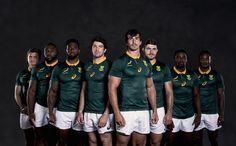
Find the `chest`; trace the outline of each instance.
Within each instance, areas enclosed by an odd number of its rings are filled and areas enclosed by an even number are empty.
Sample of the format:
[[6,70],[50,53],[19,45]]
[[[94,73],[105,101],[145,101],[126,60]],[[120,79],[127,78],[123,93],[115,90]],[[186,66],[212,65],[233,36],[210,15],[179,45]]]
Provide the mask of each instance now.
[[87,81],[105,81],[103,80],[107,79],[109,68],[109,66],[104,64],[99,65],[95,64],[92,64],[88,65],[85,69],[85,77]]
[[149,76],[147,75],[151,74],[151,70],[148,65],[146,61],[144,60],[128,60],[126,64],[125,65],[124,71],[123,72],[125,76],[130,77]]
[[49,80],[51,76],[51,73],[53,68],[51,67],[40,67],[39,69],[38,67],[37,75],[36,73],[37,78],[39,81],[42,80]]
[[62,68],[59,74],[59,79],[61,82],[76,81],[80,81],[82,77],[82,68],[79,66],[74,66],[72,67],[66,67]]
[[210,75],[198,75],[199,80],[201,88],[202,87],[213,87],[217,85],[217,80],[216,75],[212,74],[208,74]]
[[194,76],[190,74],[182,74],[178,75],[180,74],[175,74],[173,77],[173,87],[193,87],[194,85]]

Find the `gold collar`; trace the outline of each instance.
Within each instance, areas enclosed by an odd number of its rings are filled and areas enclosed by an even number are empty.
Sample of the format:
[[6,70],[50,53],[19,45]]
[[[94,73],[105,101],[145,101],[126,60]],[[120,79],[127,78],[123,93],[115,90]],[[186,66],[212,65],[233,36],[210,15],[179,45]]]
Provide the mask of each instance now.
[[157,60],[155,59],[154,59],[150,61],[153,66],[155,64]]
[[107,59],[106,58],[104,55],[103,57],[96,59],[98,60],[93,60],[93,64],[99,64]]
[[80,60],[79,59],[74,63],[70,63],[66,58],[66,64],[70,66],[75,66],[79,64]]
[[140,54],[137,56],[132,55],[130,52],[126,51],[126,54],[130,57],[134,59],[139,59],[140,58]]
[[198,71],[202,74],[209,74],[211,70],[211,67],[208,67],[210,68],[206,71],[205,72],[201,70],[200,66],[198,69]]
[[58,59],[53,62],[51,63],[50,64],[45,61],[46,66],[50,67],[54,66],[58,63]]
[[179,74],[186,74],[186,67],[184,71],[180,71],[174,66],[173,68],[176,73]]

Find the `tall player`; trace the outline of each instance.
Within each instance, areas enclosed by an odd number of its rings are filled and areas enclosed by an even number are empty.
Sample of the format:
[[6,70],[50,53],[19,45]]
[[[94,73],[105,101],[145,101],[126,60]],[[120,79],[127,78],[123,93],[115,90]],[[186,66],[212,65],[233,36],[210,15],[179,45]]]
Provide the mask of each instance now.
[[145,145],[146,140],[146,136],[150,131],[150,119],[148,101],[149,101],[152,110],[152,114],[151,118],[153,123],[157,123],[158,119],[156,107],[156,96],[155,87],[153,83],[151,65],[149,61],[144,59],[140,54],[141,37],[141,33],[134,29],[130,29],[125,35],[125,40],[127,47],[127,52],[123,55],[113,63],[109,75],[109,97],[114,113],[116,125],[117,135],[117,146],[127,146],[132,134],[133,141],[133,145]]
[[200,81],[200,91],[201,105],[201,109],[202,113],[201,122],[199,126],[195,131],[194,138],[198,140],[194,142],[198,146],[202,146],[202,139],[204,127],[207,131],[208,135],[211,146],[218,146],[218,132],[221,127],[224,122],[224,115],[225,93],[224,95],[225,88],[224,81],[222,75],[211,67],[211,55],[209,51],[204,50],[200,52],[199,57],[199,67],[196,71]]
[[[173,98],[172,79],[170,70],[168,66],[156,59],[158,52],[158,45],[156,41],[151,39],[146,41],[144,48],[144,54],[150,61],[152,65],[153,77],[153,79],[155,87],[157,93],[156,98],[157,98],[156,102],[157,106],[157,111],[159,119],[158,123],[156,124],[152,124],[152,122],[150,126],[151,128],[151,139],[150,144],[153,146],[160,146],[162,138],[162,133],[166,132],[165,131],[165,125],[171,125],[172,123],[172,118]],[[165,110],[164,106],[166,102],[166,108]]]
[[15,98],[16,102],[19,107],[20,111],[20,127],[24,132],[26,146],[34,146],[35,141],[35,137],[33,127],[30,123],[29,120],[28,112],[28,108],[26,99],[29,82],[32,68],[36,66],[36,63],[37,65],[39,61],[41,56],[41,52],[40,50],[36,48],[32,48],[27,51],[27,59],[28,67],[19,72],[16,78],[15,93]]
[[[44,53],[45,61],[39,64],[35,67],[32,70],[31,76],[29,84],[28,95],[28,110],[31,123],[34,125],[36,134],[36,144],[37,146],[46,145],[48,144],[47,133],[48,128],[52,129],[50,130],[56,130],[49,126],[48,124],[48,117],[47,98],[47,94],[52,70],[58,62],[57,55],[58,55],[58,51],[56,45],[52,43],[49,43],[44,49]],[[51,139],[56,139],[52,136],[56,135],[55,133],[51,135]],[[56,142],[52,142],[54,143],[53,146]]]

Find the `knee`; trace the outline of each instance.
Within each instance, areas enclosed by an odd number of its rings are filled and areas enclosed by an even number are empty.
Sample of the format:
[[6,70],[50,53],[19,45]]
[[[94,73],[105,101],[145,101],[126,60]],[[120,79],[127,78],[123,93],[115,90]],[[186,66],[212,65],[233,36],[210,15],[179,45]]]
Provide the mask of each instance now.
[[99,137],[101,137],[101,142],[104,143],[108,143],[112,141],[112,138],[110,133],[107,133],[103,134]]

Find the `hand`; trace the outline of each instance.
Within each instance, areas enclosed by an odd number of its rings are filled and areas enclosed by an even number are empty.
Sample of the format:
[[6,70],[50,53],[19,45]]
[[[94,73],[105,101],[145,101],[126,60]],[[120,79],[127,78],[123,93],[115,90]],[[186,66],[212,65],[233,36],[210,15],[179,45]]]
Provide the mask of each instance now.
[[122,113],[119,113],[115,115],[115,121],[118,126],[123,127],[124,127],[126,123],[125,124],[125,120],[124,117],[120,114]]
[[152,115],[151,117],[151,121],[153,124],[157,124],[157,123],[159,119],[157,113],[157,111],[155,110]]
[[224,116],[220,115],[219,115],[218,120],[217,122],[218,126],[223,126],[224,122]]
[[84,116],[83,112],[78,112],[77,115],[77,120],[79,124],[84,124]]
[[22,110],[20,112],[24,114],[28,115],[28,107],[27,106],[23,106],[20,110]]
[[99,118],[98,123],[98,127],[100,128],[105,126],[107,122],[109,115],[110,114],[104,114]]
[[29,120],[31,125],[35,127],[35,115],[36,114],[32,113],[30,114],[29,115]]
[[56,119],[55,114],[53,113],[49,113],[49,123],[53,125],[55,125]]
[[169,125],[173,124],[172,119],[172,114],[168,113],[166,113],[166,115],[164,117],[164,121],[163,121],[165,125]]
[[195,129],[200,125],[201,119],[201,114],[196,114],[195,118],[193,122],[194,126],[194,130]]
[[166,126],[169,131],[172,131],[175,126],[172,120],[171,123],[167,125]]

